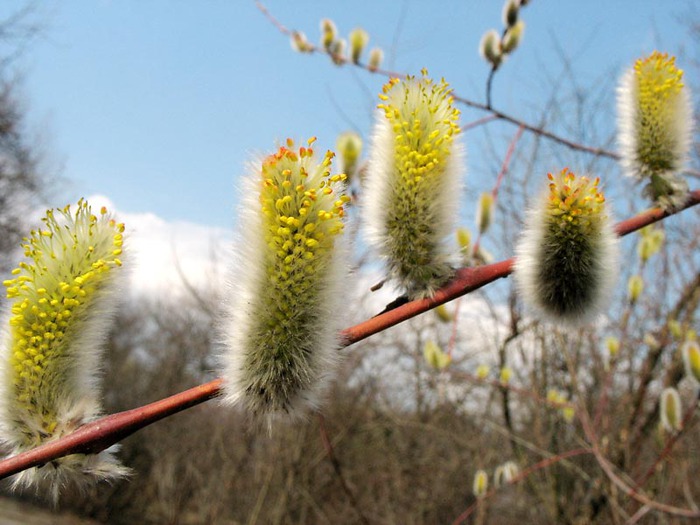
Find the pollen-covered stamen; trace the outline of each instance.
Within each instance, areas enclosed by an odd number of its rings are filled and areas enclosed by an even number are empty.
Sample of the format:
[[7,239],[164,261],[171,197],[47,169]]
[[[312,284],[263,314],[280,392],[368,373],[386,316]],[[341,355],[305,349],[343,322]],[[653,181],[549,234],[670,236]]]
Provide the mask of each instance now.
[[683,118],[677,114],[680,108],[678,102],[683,86],[683,71],[675,66],[675,57],[656,51],[646,58],[637,60],[634,66],[635,80],[637,84],[638,100],[637,126],[640,128],[637,146],[637,155],[647,171],[645,175],[659,174],[678,169],[677,153],[679,136],[674,131],[678,117]]
[[664,209],[676,209],[688,199],[688,184],[681,174],[687,162],[692,142],[693,114],[688,87],[683,84],[683,71],[675,66],[675,57],[655,51],[649,57],[638,60],[622,77],[618,90],[619,136],[621,164],[626,174],[646,183],[644,193]]
[[329,343],[319,341],[328,329],[318,325],[327,313],[325,300],[334,258],[335,243],[344,226],[345,207],[350,199],[344,192],[345,174],[332,175],[330,169],[334,154],[328,150],[320,163],[315,159],[312,138],[305,146],[295,148],[292,140],[263,161],[258,189],[263,219],[261,223],[265,249],[260,257],[263,287],[250,292],[256,297],[255,304],[247,305],[253,317],[250,326],[241,341],[234,341],[244,347],[243,372],[231,389],[242,389],[244,393],[230,391],[231,398],[244,398],[252,412],[267,414],[290,410],[302,404],[301,400],[320,384],[324,365],[330,359],[323,353],[331,350],[319,347]]
[[557,222],[562,229],[578,228],[581,233],[594,232],[603,216],[603,210],[605,199],[598,187],[599,179],[590,180],[586,177],[576,177],[569,169],[565,169],[557,175],[548,174],[550,194],[548,212],[553,222]]
[[453,105],[451,90],[445,80],[435,83],[423,71],[422,79],[408,78],[402,81],[393,77],[384,87],[379,97],[383,101],[378,106],[385,120],[379,123],[375,149],[384,148],[373,153],[375,158],[370,164],[370,185],[377,194],[368,205],[377,224],[371,225],[376,231],[376,241],[389,264],[390,273],[399,279],[412,296],[430,294],[451,275],[444,246],[445,236],[451,232],[451,212],[459,186],[461,156],[455,153],[457,146],[454,140],[460,129],[458,124],[459,112]]
[[445,80],[435,85],[430,78],[424,78],[419,82],[410,81],[401,83],[398,79],[392,78],[383,88],[383,94],[379,96],[385,103],[379,104],[378,108],[382,109],[394,132],[395,148],[395,161],[398,173],[414,196],[420,185],[430,184],[430,177],[439,176],[445,162],[450,153],[450,145],[454,137],[460,130],[458,123],[459,110],[452,106],[451,90]]
[[54,432],[58,423],[56,393],[48,384],[61,380],[61,373],[66,364],[62,360],[68,358],[65,338],[76,335],[70,333],[73,318],[82,314],[107,273],[113,268],[120,265],[123,226],[106,217],[106,209],[99,218],[92,214],[86,201],[80,200],[74,212],[69,205],[58,212],[58,219],[52,209],[46,212],[43,229],[33,230],[22,246],[28,261],[20,263],[12,273],[14,277],[3,282],[7,289],[7,297],[14,300],[11,306],[9,372],[17,404],[13,410],[25,411],[41,421],[35,433],[24,431],[26,447],[37,445]]
[[608,301],[617,270],[617,238],[611,227],[605,208],[605,199],[598,186],[599,180],[576,176],[567,168],[556,174],[548,174],[549,186],[541,201],[529,211],[523,233],[516,249],[517,256],[514,275],[518,289],[525,301],[556,320],[579,324],[589,320]]
[[[115,222],[104,207],[94,216],[88,203],[81,199],[76,206],[47,211],[40,228],[31,232],[22,245],[26,259],[12,271],[12,277],[3,283],[11,300],[9,324],[2,350],[3,367],[0,382],[0,439],[14,455],[63,436],[97,417],[101,412],[97,380],[101,345],[110,317],[116,305],[114,290],[117,267],[121,266],[124,226]],[[54,461],[51,469],[31,468],[15,476],[14,486],[33,486],[57,500],[60,490],[68,484],[83,484],[103,479],[116,479],[129,473],[119,464],[108,449],[93,455],[70,455]]]
[[[601,221],[605,220],[604,207],[605,199],[598,187],[599,179],[590,180],[586,177],[577,177],[567,168],[556,175],[550,174],[548,209],[546,248],[543,252],[545,262],[541,268],[543,288],[551,304],[557,304],[564,310],[577,308],[576,302],[586,303],[595,292],[595,284],[598,277],[589,271],[598,264],[595,260],[596,254],[592,248],[600,234]],[[552,273],[558,275],[560,279],[553,279]]]

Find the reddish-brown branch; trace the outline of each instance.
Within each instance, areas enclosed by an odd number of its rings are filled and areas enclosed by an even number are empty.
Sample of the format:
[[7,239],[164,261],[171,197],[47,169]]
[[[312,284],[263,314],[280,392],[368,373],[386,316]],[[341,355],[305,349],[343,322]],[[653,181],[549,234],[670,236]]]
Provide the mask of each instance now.
[[139,430],[155,422],[213,398],[220,394],[221,378],[138,408],[106,416],[83,426],[71,434],[57,440],[4,460],[0,462],[0,479],[4,478],[35,466],[40,466],[60,457],[76,453],[98,453]]
[[[104,417],[81,427],[76,432],[31,450],[0,461],[0,480],[26,469],[43,464],[63,456],[76,453],[97,453],[150,424],[216,397],[220,392],[222,380],[218,379],[138,408]],[[457,271],[455,278],[432,297],[408,302],[340,332],[344,347],[355,343],[436,307],[480,288],[511,273],[514,258],[475,268],[463,268]],[[700,203],[700,189],[690,193],[687,203],[680,209],[670,212],[652,209],[617,224],[616,232],[622,236]]]

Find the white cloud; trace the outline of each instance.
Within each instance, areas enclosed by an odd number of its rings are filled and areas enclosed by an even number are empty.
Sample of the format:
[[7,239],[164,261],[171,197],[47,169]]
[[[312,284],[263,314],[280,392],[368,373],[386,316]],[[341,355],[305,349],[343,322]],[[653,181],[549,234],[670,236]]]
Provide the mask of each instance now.
[[87,198],[94,210],[106,206],[120,221],[125,223],[125,256],[125,267],[129,268],[129,283],[132,294],[156,298],[165,295],[172,296],[187,293],[187,285],[183,280],[183,275],[189,284],[197,290],[218,289],[224,282],[232,238],[232,233],[225,229],[181,221],[169,222],[151,213],[130,213],[120,212],[106,197],[97,195]]

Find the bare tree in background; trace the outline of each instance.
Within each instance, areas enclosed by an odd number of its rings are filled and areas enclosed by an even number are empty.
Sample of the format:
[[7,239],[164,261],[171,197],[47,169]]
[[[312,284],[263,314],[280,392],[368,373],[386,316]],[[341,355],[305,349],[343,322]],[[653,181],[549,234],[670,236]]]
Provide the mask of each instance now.
[[34,208],[46,191],[47,176],[43,171],[41,151],[36,138],[32,136],[27,127],[26,110],[21,93],[22,85],[15,67],[16,60],[40,32],[40,27],[35,20],[35,5],[30,3],[5,19],[0,21],[0,270],[5,272],[10,268],[11,254],[16,249],[27,228],[26,213]]

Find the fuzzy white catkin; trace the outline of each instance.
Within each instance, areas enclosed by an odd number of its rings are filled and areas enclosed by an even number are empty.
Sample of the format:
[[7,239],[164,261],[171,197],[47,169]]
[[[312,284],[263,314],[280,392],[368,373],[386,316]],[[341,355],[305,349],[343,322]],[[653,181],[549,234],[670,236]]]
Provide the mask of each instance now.
[[669,432],[673,432],[681,430],[682,426],[682,406],[680,396],[677,390],[672,387],[667,387],[662,392],[660,400],[660,414],[662,427]]
[[649,56],[636,61],[633,67],[625,72],[618,87],[618,139],[621,156],[621,165],[626,175],[647,183],[645,193],[661,205],[674,207],[682,204],[686,200],[687,184],[680,174],[687,162],[691,144],[693,122],[693,114],[688,87],[683,84],[683,71],[675,67],[675,58],[656,51]]
[[696,340],[686,340],[681,347],[681,351],[687,376],[692,379],[698,384],[700,384],[700,346]]
[[241,405],[253,416],[271,422],[281,417],[299,418],[320,405],[325,388],[335,368],[339,347],[338,333],[343,317],[340,313],[347,267],[342,235],[344,208],[349,199],[345,194],[344,175],[330,175],[331,151],[319,162],[312,149],[313,138],[307,147],[294,148],[292,140],[260,164],[252,166],[244,184],[244,199],[239,220],[241,234],[237,246],[224,317],[219,325],[225,347],[222,355],[223,401],[229,405]]
[[[13,273],[14,278],[3,282],[12,301],[8,326],[3,338],[0,378],[0,438],[15,455],[64,436],[101,415],[99,376],[103,343],[118,301],[118,278],[122,272],[123,224],[117,224],[103,207],[99,216],[93,215],[87,201],[81,200],[75,208],[48,211],[42,227],[32,232],[23,245],[26,259]],[[50,464],[25,470],[14,477],[13,487],[33,487],[56,501],[62,488],[71,484],[80,488],[100,480],[113,480],[128,474],[129,470],[121,466],[113,455],[114,448],[93,455],[74,454],[54,460]]]
[[410,77],[404,80],[392,79],[384,86],[373,135],[365,189],[363,214],[369,242],[386,263],[388,274],[413,298],[430,296],[452,276],[455,255],[448,241],[455,231],[464,170],[464,150],[457,140],[459,112],[453,107],[450,87],[443,81],[437,84],[425,76],[419,79]]
[[480,498],[484,497],[488,490],[488,474],[484,469],[480,469],[475,473],[472,490],[475,497]]
[[577,177],[566,169],[556,175],[549,174],[549,187],[527,213],[522,233],[516,247],[514,278],[517,289],[524,302],[545,318],[554,322],[563,322],[571,326],[577,326],[592,320],[607,306],[619,271],[619,240],[612,227],[602,194],[597,188],[598,180],[591,181],[585,177]]

